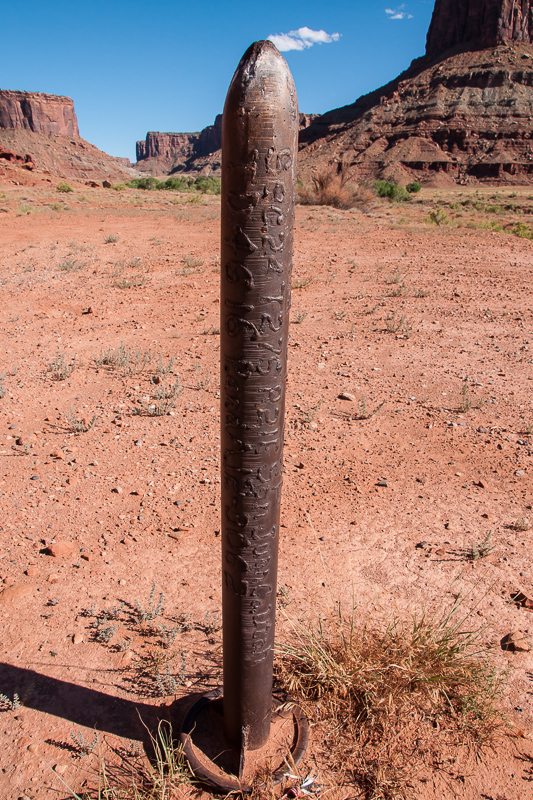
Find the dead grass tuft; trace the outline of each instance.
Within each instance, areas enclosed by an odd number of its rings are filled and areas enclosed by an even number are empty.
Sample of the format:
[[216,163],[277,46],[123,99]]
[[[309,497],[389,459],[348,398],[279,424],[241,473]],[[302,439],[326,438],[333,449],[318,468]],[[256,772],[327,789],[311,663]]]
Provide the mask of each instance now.
[[321,726],[327,752],[327,768],[345,784],[359,786],[366,800],[397,800],[409,795],[409,775],[413,778],[427,739],[427,750],[438,746],[436,729],[446,728],[446,742],[479,746],[489,742],[503,722],[496,703],[502,688],[502,678],[481,652],[480,631],[471,628],[469,614],[463,616],[459,601],[445,614],[429,614],[424,611],[406,621],[394,618],[388,621],[365,620],[358,623],[354,612],[346,618],[339,607],[333,618],[319,621],[316,625],[291,624],[291,637],[280,646],[281,656],[277,666],[277,678],[283,689],[306,706],[309,717]]
[[304,205],[325,205],[345,210],[358,206],[368,206],[376,199],[368,187],[351,183],[345,169],[339,171],[332,171],[320,173],[312,178],[311,185],[299,184],[297,190],[297,203]]

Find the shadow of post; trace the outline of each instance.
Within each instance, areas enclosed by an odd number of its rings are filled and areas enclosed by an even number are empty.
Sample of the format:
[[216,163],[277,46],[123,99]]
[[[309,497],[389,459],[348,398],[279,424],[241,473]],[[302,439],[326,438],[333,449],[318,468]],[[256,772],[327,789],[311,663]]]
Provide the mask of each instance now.
[[[112,696],[106,693],[47,676],[30,669],[26,669],[0,662],[0,692],[11,699],[14,693],[18,694],[25,707],[69,721],[77,725],[83,726],[125,738],[146,741],[147,733],[156,730],[159,720],[166,716],[167,706],[156,706]],[[175,701],[172,705],[174,719],[180,719],[191,702],[191,695]]]

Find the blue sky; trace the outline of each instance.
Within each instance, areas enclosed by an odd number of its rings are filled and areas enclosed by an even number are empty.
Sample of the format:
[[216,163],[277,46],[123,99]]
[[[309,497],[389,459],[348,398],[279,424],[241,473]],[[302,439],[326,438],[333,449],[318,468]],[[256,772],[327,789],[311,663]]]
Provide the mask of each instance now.
[[63,94],[74,98],[81,136],[110,154],[135,158],[135,140],[144,138],[148,130],[171,131],[196,131],[212,123],[216,114],[221,112],[229,82],[243,52],[253,41],[276,35],[286,57],[294,76],[301,112],[320,113],[353,102],[357,97],[386,83],[424,52],[425,40],[435,0],[410,0],[397,4],[371,0],[273,0],[156,0],[152,3],[135,0],[26,0],[23,6],[12,2],[2,7],[2,65],[0,73],[0,88]]

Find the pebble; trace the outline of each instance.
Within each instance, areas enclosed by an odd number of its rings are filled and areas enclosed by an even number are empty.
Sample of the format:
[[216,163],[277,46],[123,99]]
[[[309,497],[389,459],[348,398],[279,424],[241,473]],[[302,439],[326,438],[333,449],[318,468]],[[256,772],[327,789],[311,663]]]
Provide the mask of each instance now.
[[416,549],[425,549],[429,548],[429,544],[427,541],[423,541],[416,544]]
[[379,487],[387,488],[388,487],[388,483],[386,480],[382,479],[381,479],[375,484]]
[[58,582],[59,580],[59,575],[54,573],[53,573],[48,576],[47,581],[48,582],[52,584],[54,584]]
[[56,773],[60,774],[64,774],[66,770],[66,765],[62,764],[54,764],[53,769]]
[[39,476],[35,475],[34,475],[30,477],[30,480],[33,481],[37,481],[39,480]]
[[36,753],[38,750],[38,745],[33,743],[27,747],[28,752],[32,753]]
[[514,476],[520,477],[524,475],[524,470],[516,470],[514,474],[516,475]]
[[62,557],[71,556],[74,552],[74,543],[70,542],[56,542],[49,545],[48,550],[49,554],[54,557],[58,558]]
[[84,641],[84,637],[83,633],[78,632],[73,635],[73,639],[72,640],[74,645],[78,645]]
[[509,650],[513,652],[530,652],[532,648],[530,644],[521,632],[517,631],[513,631],[505,636],[502,640],[501,644],[503,650]]
[[347,400],[348,401],[352,401],[352,402],[356,400],[356,398],[353,394],[346,392],[341,392],[338,396],[339,399]]
[[4,585],[9,586],[10,586],[14,585],[15,581],[11,576],[6,576],[3,581]]
[[18,584],[14,583],[6,588],[0,595],[0,604],[14,601],[24,596],[32,593],[34,587],[30,584]]
[[437,556],[442,556],[446,555],[446,551],[442,548],[440,548],[436,550],[435,553]]
[[29,577],[33,577],[37,576],[39,571],[37,567],[35,566],[30,566],[25,570],[25,574]]
[[112,492],[118,494],[122,494],[123,492],[123,491],[122,487],[118,486],[114,487],[113,486]]

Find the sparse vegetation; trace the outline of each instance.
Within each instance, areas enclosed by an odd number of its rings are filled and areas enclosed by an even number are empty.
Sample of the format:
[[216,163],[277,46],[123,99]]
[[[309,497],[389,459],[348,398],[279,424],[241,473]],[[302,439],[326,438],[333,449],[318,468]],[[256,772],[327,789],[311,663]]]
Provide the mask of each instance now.
[[117,234],[109,234],[105,236],[104,242],[105,244],[112,243],[116,243],[119,239],[119,235]]
[[73,192],[73,188],[66,182],[62,181],[57,184],[56,189],[58,192],[63,193],[69,193]]
[[199,176],[195,178],[190,176],[174,177],[170,177],[164,181],[160,181],[151,176],[134,179],[126,183],[125,186],[136,189],[147,190],[162,190],[180,192],[194,192],[202,194],[216,195],[220,194],[221,183],[220,178],[203,176]]
[[422,187],[422,186],[419,182],[415,181],[411,182],[406,185],[406,191],[411,194],[419,193]]
[[403,187],[391,181],[376,181],[374,185],[376,193],[379,197],[386,198],[395,202],[402,202],[411,200],[411,197],[408,191]]
[[409,619],[358,620],[356,610],[346,617],[339,607],[333,617],[307,626],[290,620],[290,633],[280,645],[277,666],[278,684],[307,708],[308,716],[320,725],[327,753],[327,765],[347,784],[358,786],[366,800],[397,800],[406,796],[412,769],[407,753],[418,753],[424,748],[439,747],[434,738],[441,725],[446,728],[446,740],[479,745],[489,742],[503,723],[497,704],[502,687],[502,677],[481,652],[481,632],[473,627],[469,612],[464,614],[459,600],[443,614],[423,612]]
[[160,417],[169,415],[176,406],[179,397],[183,390],[178,377],[176,381],[169,386],[160,385],[156,385],[153,392],[153,402],[146,402],[137,397],[137,406],[133,409],[133,413],[137,415],[144,415]]
[[77,361],[75,356],[69,359],[62,353],[56,355],[52,361],[47,366],[46,370],[52,380],[57,381],[61,381],[65,380],[72,375],[77,366]]
[[107,367],[121,371],[124,376],[130,376],[142,372],[150,363],[152,359],[152,354],[148,351],[142,352],[139,348],[131,349],[125,345],[123,340],[115,350],[110,348],[95,358],[95,363],[98,368],[103,367]]
[[409,319],[403,314],[398,314],[397,312],[393,312],[386,315],[385,322],[386,330],[391,333],[403,335],[406,338],[410,338],[412,329]]
[[64,414],[69,430],[73,433],[77,434],[86,433],[95,425],[97,418],[96,413],[89,419],[85,417],[78,418],[72,408],[71,406],[68,411]]
[[469,560],[476,561],[484,558],[491,554],[494,549],[492,542],[493,533],[491,529],[485,538],[481,542],[472,544],[468,554]]

